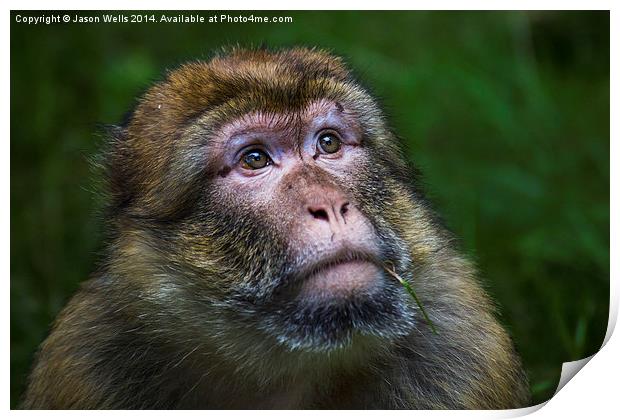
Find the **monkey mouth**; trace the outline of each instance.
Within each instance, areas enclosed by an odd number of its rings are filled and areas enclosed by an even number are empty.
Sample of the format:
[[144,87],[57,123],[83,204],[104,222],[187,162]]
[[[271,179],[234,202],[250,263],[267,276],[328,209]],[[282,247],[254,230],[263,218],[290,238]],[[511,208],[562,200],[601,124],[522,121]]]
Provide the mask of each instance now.
[[307,259],[290,273],[269,301],[257,306],[256,311],[261,314],[257,327],[270,335],[289,349],[321,352],[348,347],[353,341],[354,336],[383,340],[391,340],[409,333],[413,325],[414,315],[400,286],[391,281],[384,271],[382,261],[386,258],[395,259],[388,249],[375,253],[360,249],[342,248],[334,253],[316,255]]
[[323,300],[336,298],[341,299],[360,294],[367,294],[380,287],[383,277],[380,259],[377,255],[367,251],[344,249],[310,263],[296,274],[296,282],[299,286],[299,297]]

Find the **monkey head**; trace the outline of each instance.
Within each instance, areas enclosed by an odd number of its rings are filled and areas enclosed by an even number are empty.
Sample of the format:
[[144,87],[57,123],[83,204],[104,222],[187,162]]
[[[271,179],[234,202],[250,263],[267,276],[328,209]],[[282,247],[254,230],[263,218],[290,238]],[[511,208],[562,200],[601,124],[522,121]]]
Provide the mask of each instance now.
[[272,348],[319,353],[348,347],[354,342],[380,342],[404,336],[414,328],[421,328],[419,310],[401,285],[384,270],[387,265],[405,278],[414,279],[434,244],[429,212],[411,181],[412,170],[406,165],[396,140],[372,95],[358,84],[340,59],[320,50],[298,49],[276,51],[234,49],[205,62],[192,62],[168,73],[166,78],[146,92],[124,126],[116,130],[107,158],[111,200],[110,212],[116,232],[112,244],[118,257],[110,265],[112,270],[140,272],[142,297],[156,307],[153,323],[164,323],[167,316],[181,319],[179,324],[228,348],[243,335]]

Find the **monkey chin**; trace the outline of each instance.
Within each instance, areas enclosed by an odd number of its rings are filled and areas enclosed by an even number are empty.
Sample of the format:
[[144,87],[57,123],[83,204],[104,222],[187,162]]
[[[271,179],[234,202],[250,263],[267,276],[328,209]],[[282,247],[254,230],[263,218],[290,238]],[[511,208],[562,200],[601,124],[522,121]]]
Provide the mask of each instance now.
[[389,280],[383,270],[375,263],[369,260],[353,260],[327,263],[318,266],[297,281],[301,282],[296,292],[287,295],[263,310],[259,328],[273,337],[282,345],[290,350],[317,353],[323,353],[350,349],[360,342],[372,342],[380,346],[410,333],[414,325],[414,313],[407,297],[400,286]]

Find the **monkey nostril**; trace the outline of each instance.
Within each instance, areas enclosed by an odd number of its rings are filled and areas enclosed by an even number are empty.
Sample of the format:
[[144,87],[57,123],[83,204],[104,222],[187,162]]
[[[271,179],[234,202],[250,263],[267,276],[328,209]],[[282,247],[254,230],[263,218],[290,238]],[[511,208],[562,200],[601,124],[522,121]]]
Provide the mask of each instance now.
[[340,210],[340,214],[343,216],[348,212],[349,208],[349,202],[347,202],[343,204]]
[[309,208],[308,210],[313,217],[317,219],[322,220],[328,221],[329,219],[327,212],[323,209],[315,209]]

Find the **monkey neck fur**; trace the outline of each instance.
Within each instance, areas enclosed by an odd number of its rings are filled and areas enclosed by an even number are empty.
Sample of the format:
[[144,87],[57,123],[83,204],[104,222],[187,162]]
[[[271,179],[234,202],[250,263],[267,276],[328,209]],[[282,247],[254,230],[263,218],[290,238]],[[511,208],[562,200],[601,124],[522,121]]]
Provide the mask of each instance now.
[[[178,368],[186,367],[197,376],[193,379],[199,388],[203,383],[212,393],[214,383],[218,384],[217,389],[226,390],[225,394],[239,388],[250,387],[255,394],[257,389],[277,395],[280,389],[288,389],[306,396],[328,389],[335,382],[340,382],[350,374],[366,371],[369,376],[386,359],[392,358],[392,341],[372,336],[354,335],[348,345],[327,351],[292,350],[256,328],[227,318],[224,311],[211,301],[198,299],[187,286],[197,281],[208,284],[208,278],[196,279],[196,274],[174,269],[162,259],[164,250],[153,248],[148,233],[133,233],[118,241],[107,266],[107,271],[102,277],[104,286],[113,289],[123,289],[128,282],[140,281],[136,299],[119,309],[138,323],[145,325],[144,330],[156,332],[142,337],[152,341],[149,345],[164,345],[167,351],[177,354]],[[289,397],[282,393],[283,403]],[[217,291],[208,291],[213,296]]]

